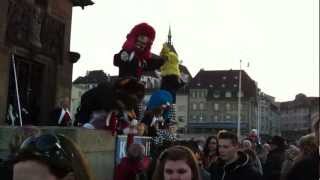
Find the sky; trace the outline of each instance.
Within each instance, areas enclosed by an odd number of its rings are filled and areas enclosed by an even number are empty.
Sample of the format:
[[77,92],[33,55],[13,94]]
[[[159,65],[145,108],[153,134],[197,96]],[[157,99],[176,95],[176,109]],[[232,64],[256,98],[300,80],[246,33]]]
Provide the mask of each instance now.
[[188,69],[193,77],[197,74],[200,69],[209,70],[219,70],[240,69],[240,60],[242,60],[241,66],[258,85],[263,92],[275,97],[277,101],[292,101],[299,92],[309,96],[319,96],[319,0],[160,0],[93,0],[96,4],[87,7],[83,10],[76,6],[73,10],[70,51],[80,52],[81,57],[73,67],[73,80],[80,76],[85,76],[86,72],[92,70],[102,70],[106,73],[112,75],[118,75],[118,68],[113,65],[113,55],[119,52],[126,36],[133,26],[145,21],[156,29],[156,37],[151,50],[154,54],[159,54],[163,43],[167,41],[169,27],[171,25],[172,41],[181,61]]

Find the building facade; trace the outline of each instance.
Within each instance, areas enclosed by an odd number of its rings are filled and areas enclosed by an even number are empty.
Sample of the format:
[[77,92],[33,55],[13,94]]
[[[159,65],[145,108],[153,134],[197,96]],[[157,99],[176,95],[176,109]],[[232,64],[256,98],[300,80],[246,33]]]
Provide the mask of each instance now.
[[320,98],[318,97],[308,97],[303,94],[298,94],[293,101],[282,102],[280,103],[281,123],[281,133],[282,135],[290,140],[296,140],[303,135],[304,135],[311,132],[311,125],[312,127],[311,117],[314,113],[319,112],[319,104]]
[[[189,102],[188,129],[189,133],[200,133],[204,134],[211,133],[215,133],[222,129],[224,129],[236,132],[237,127],[238,113],[239,77],[239,70],[211,71],[200,70],[196,76],[192,80],[189,89]],[[241,102],[241,133],[243,134],[247,133],[251,129],[256,128],[256,120],[257,116],[256,112],[257,106],[257,90],[256,83],[249,77],[245,71],[241,71],[242,75]]]
[[262,138],[264,138],[268,139],[276,135],[281,135],[280,126],[280,120],[281,116],[280,115],[279,104],[275,102],[275,98],[265,93],[260,92],[258,98],[258,128],[257,128],[259,133]]
[[15,117],[20,119],[19,110],[21,108],[23,124],[44,125],[50,125],[49,119],[50,113],[58,102],[65,97],[70,97],[71,92],[72,72],[73,63],[79,59],[80,55],[74,52],[70,52],[70,38],[71,30],[72,10],[73,6],[85,6],[85,2],[92,2],[88,0],[81,1],[63,0],[2,0],[0,3],[0,98],[0,124],[5,124],[7,117]]

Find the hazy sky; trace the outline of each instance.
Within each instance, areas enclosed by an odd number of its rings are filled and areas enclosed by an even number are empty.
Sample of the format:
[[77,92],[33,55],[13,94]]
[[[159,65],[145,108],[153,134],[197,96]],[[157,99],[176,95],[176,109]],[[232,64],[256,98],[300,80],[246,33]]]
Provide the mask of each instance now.
[[[275,97],[277,101],[293,100],[297,93],[303,93],[309,96],[319,96],[319,0],[93,0],[95,5],[87,7],[83,10],[74,7],[73,12],[71,42],[71,50],[79,52],[81,56],[80,60],[74,65],[73,80],[79,76],[84,76],[87,70],[102,70],[112,75],[117,75],[119,69],[113,65],[113,55],[119,52],[127,34],[135,24],[147,22],[156,29],[156,37],[152,49],[153,53],[159,54],[162,45],[167,39],[169,25],[171,25],[173,43],[183,63],[189,70],[194,77],[201,68],[208,70],[220,70],[239,69],[241,58],[243,69],[258,83],[258,87],[264,92]],[[245,66],[249,61],[250,67]]]

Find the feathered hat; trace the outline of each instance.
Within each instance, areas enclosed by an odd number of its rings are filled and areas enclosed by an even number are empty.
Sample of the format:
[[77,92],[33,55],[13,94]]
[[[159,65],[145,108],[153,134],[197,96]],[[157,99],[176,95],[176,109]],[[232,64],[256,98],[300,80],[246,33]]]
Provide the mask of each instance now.
[[149,39],[145,48],[144,51],[138,54],[137,55],[146,60],[148,60],[151,56],[151,54],[150,50],[152,45],[155,38],[155,31],[153,27],[146,23],[141,23],[136,25],[135,25],[128,35],[127,34],[127,39],[123,45],[122,48],[128,51],[133,51],[135,48],[135,43],[139,35],[144,35],[148,37]]

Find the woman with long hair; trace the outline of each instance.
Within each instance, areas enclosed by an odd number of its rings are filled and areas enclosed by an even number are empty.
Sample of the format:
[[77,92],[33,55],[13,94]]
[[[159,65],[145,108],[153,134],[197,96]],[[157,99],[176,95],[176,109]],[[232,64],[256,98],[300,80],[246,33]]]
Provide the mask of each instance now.
[[218,140],[216,136],[209,136],[206,141],[203,152],[203,164],[204,168],[208,169],[211,165],[211,164],[217,160],[218,156]]
[[157,164],[153,176],[152,180],[168,180],[172,179],[179,180],[201,180],[198,164],[193,153],[189,148],[182,146],[177,145],[169,148],[163,151],[160,155],[157,161]]

